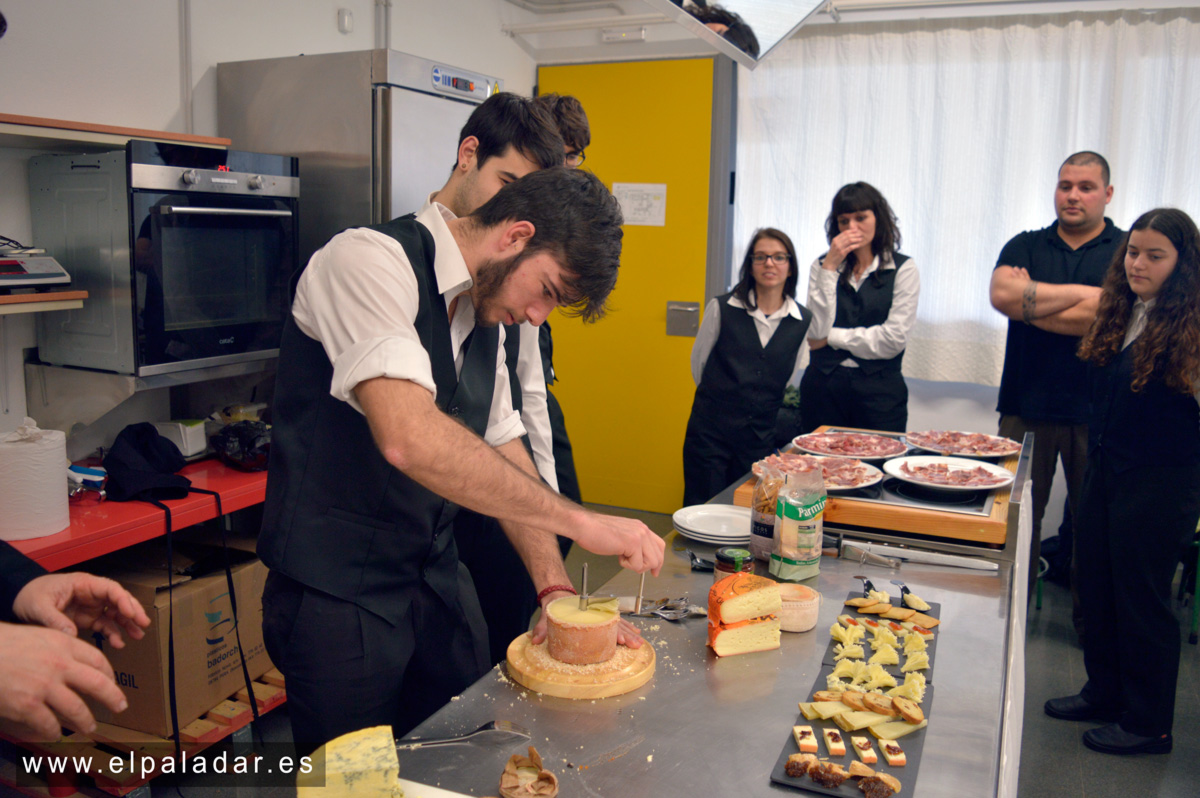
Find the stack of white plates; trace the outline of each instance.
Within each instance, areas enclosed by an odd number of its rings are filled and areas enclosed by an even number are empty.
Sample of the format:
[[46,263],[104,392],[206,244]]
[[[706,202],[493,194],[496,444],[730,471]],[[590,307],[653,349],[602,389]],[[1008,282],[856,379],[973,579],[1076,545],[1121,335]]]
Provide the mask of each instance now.
[[749,508],[733,505],[705,504],[682,508],[673,514],[673,521],[675,529],[686,538],[716,546],[747,546],[750,541],[751,512]]

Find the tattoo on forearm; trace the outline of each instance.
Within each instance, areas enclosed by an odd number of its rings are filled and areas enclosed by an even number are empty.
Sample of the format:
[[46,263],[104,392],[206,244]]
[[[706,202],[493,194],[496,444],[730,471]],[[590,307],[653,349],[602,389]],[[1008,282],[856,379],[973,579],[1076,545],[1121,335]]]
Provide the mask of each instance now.
[[1030,281],[1023,291],[1022,308],[1023,319],[1026,324],[1032,324],[1036,308],[1036,293],[1037,283],[1034,281]]

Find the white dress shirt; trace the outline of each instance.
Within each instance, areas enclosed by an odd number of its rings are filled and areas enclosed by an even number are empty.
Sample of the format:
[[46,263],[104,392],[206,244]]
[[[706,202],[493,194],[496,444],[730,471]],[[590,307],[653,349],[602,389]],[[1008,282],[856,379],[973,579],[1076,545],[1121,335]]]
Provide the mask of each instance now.
[[[303,333],[321,343],[334,368],[330,394],[362,412],[353,390],[359,383],[376,377],[409,380],[437,395],[429,354],[422,345],[414,324],[420,304],[418,283],[407,255],[398,240],[373,230],[358,228],[341,232],[313,255],[300,280],[292,310],[295,321]],[[434,269],[439,293],[443,296],[447,309],[456,297],[461,297],[450,324],[451,345],[457,374],[462,372],[463,344],[475,326],[474,306],[466,292],[473,283],[456,241],[445,223],[454,216],[439,205],[422,209],[416,220],[431,232],[436,248]],[[512,408],[502,346],[497,349],[495,386],[484,441],[497,447],[525,433],[518,415]]]
[[[1128,348],[1144,331],[1146,327],[1148,313],[1154,306],[1156,299],[1152,298],[1148,301],[1136,299],[1131,310],[1131,315],[1122,349]],[[1194,385],[1193,396],[1200,405],[1200,378]]]
[[[905,350],[908,337],[915,322],[920,287],[918,270],[914,261],[910,259],[895,277],[892,302],[887,318],[883,324],[868,327],[834,328],[837,306],[837,283],[840,272],[821,268],[821,257],[811,265],[807,305],[814,315],[807,336],[811,340],[827,339],[827,345],[864,359],[890,359]],[[851,275],[849,281],[851,287],[857,292],[865,280],[877,269],[896,269],[890,257],[882,262],[877,255],[859,279]],[[848,358],[839,365],[851,367],[858,367],[854,360]]]
[[[540,349],[538,328],[524,321],[519,327],[519,342],[516,372],[522,394],[522,407],[520,415],[525,432],[528,436],[535,466],[539,474],[553,490],[558,491],[558,487],[547,401],[547,381],[544,372]],[[425,213],[433,204],[433,198],[439,192],[433,192],[428,197],[420,212]],[[444,219],[453,219],[457,216],[446,207],[438,204]]]
[[[720,304],[718,298],[713,298],[708,305],[694,343],[691,358],[692,373],[695,384],[699,385],[708,358],[719,336],[720,328]],[[802,321],[802,315],[796,302],[790,297],[784,297],[784,304],[776,311],[769,315],[764,314],[760,308],[748,309],[742,301],[735,296],[731,296],[728,302],[730,306],[747,310],[748,315],[754,320],[761,345],[765,348],[776,330],[785,317],[789,316]],[[789,383],[793,381],[800,368],[801,357],[807,346],[803,342],[798,350]],[[749,293],[757,305],[753,287]]]

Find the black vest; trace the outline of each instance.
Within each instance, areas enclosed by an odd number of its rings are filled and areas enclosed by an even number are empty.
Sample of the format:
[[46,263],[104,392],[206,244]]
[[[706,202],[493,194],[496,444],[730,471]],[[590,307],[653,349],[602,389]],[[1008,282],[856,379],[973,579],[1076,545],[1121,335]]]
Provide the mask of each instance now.
[[[388,463],[376,446],[364,415],[329,394],[333,368],[321,344],[304,334],[289,315],[283,334],[276,383],[272,437],[263,525],[257,551],[265,564],[301,583],[360,606],[394,624],[404,618],[412,594],[423,579],[449,606],[457,602],[457,551],[449,528],[458,506],[424,488]],[[461,375],[456,376],[446,305],[438,290],[434,266],[434,242],[428,230],[409,216],[370,228],[394,237],[408,255],[419,289],[419,307],[414,327],[429,356],[437,389],[436,405],[481,435],[486,429],[494,388],[498,339],[497,328],[476,327],[466,345]]]
[[1113,471],[1119,473],[1133,468],[1152,466],[1191,466],[1200,464],[1200,408],[1192,395],[1179,393],[1153,377],[1137,394],[1131,389],[1135,343],[1124,349],[1108,366],[1089,368],[1091,388],[1092,413],[1089,425],[1089,458],[1101,450]]
[[730,293],[717,298],[720,309],[720,330],[697,387],[694,404],[696,409],[709,415],[722,415],[729,423],[734,421],[733,413],[747,421],[769,422],[772,429],[782,400],[785,387],[794,370],[796,357],[812,319],[812,312],[797,302],[802,318],[798,320],[789,315],[782,319],[765,348],[761,344],[755,322],[747,310],[729,305]]
[[[843,328],[870,327],[880,325],[886,321],[892,305],[896,275],[908,260],[908,256],[897,253],[893,256],[894,269],[878,268],[867,277],[857,291],[839,277],[834,327]],[[851,355],[845,351],[826,346],[811,352],[809,362],[821,372],[829,375],[847,358],[853,359],[866,374],[875,374],[886,371],[900,372],[904,351],[889,359],[868,359]]]

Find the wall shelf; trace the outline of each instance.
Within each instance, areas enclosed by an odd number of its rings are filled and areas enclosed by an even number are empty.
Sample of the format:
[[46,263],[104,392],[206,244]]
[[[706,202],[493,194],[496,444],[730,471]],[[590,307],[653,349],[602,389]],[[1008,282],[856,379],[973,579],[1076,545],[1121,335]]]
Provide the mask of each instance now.
[[20,294],[0,295],[0,315],[67,310],[82,308],[84,299],[88,299],[88,292],[79,290],[73,291],[65,290]]
[[[165,514],[155,506],[141,501],[122,502],[104,501],[96,505],[70,505],[70,526],[61,532],[40,538],[12,542],[13,546],[51,571],[59,570],[137,543],[164,535],[166,530]],[[194,487],[217,491],[222,497],[222,510],[226,514],[264,502],[267,472],[241,472],[228,467],[215,459],[204,459],[186,466],[179,472],[189,479]],[[217,517],[215,500],[211,495],[192,493],[183,499],[164,502],[171,509],[173,530],[179,530]]]
[[169,132],[0,113],[0,147],[45,150],[66,149],[83,152],[105,151],[124,147],[128,140],[133,139],[183,143],[218,148],[228,148],[231,139]]

